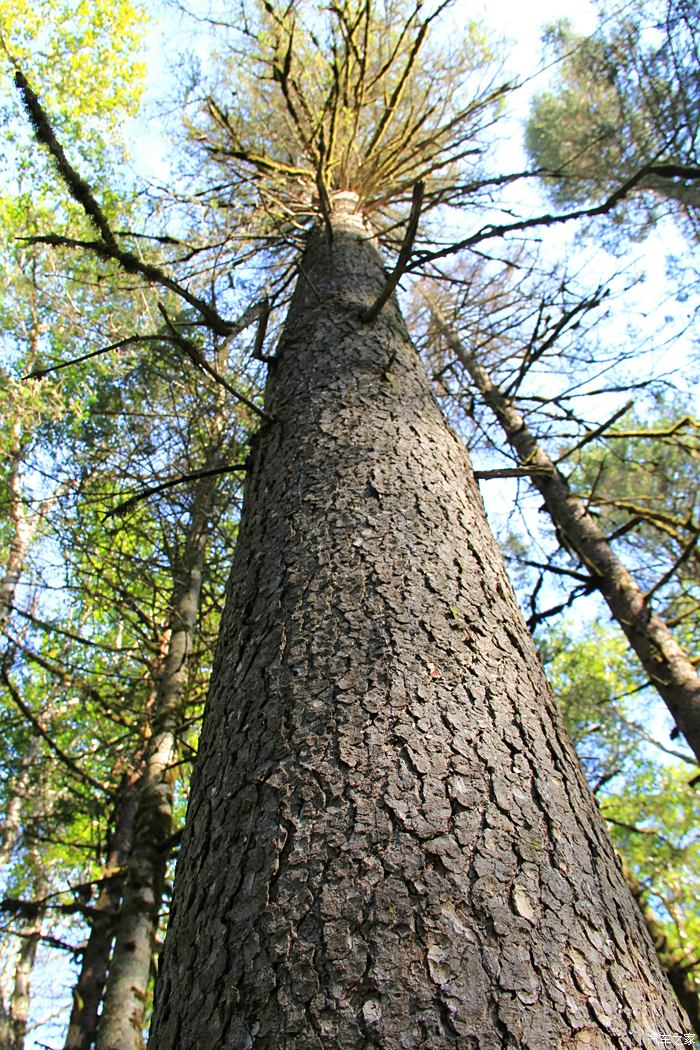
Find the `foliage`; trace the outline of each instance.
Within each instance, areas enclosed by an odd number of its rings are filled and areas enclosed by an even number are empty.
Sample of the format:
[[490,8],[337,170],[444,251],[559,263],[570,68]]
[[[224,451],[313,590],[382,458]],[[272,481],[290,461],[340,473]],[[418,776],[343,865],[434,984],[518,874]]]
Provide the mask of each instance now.
[[[132,0],[35,0],[1,0],[0,5],[0,31],[7,64],[17,62],[30,79],[41,84],[42,93],[55,116],[62,135],[68,138],[83,160],[93,168],[102,164],[109,155],[114,155],[113,142],[122,143],[119,133],[126,119],[136,112],[143,88],[145,65],[136,56],[144,31],[144,9]],[[30,175],[35,191],[38,165],[26,122],[15,122],[10,115],[17,112],[17,98],[8,77],[4,82],[1,100],[6,148],[7,173],[22,182]]]
[[631,665],[624,641],[619,632],[597,626],[575,633],[571,619],[561,626],[537,634],[547,672],[588,778],[628,872],[664,934],[666,959],[687,968],[695,981],[700,977],[700,925],[697,906],[700,893],[700,839],[698,828],[700,800],[691,780],[692,763],[674,759],[672,746],[663,750],[654,742],[664,735],[656,703],[639,693],[640,682]]
[[700,600],[699,554],[697,544],[699,534],[697,475],[700,455],[699,424],[687,411],[682,399],[670,400],[666,397],[645,413],[631,412],[604,434],[602,440],[588,445],[578,453],[570,480],[595,510],[608,533],[617,537],[616,543],[628,564],[632,565],[655,605],[663,608],[666,619],[677,625],[691,651],[698,646],[696,611]]
[[[600,27],[590,38],[575,33],[565,19],[550,26],[544,39],[557,68],[554,84],[535,98],[527,128],[527,148],[534,163],[547,174],[547,187],[556,202],[566,205],[598,200],[651,162],[689,169],[698,169],[698,128],[700,124],[700,88],[697,77],[700,43],[696,6],[689,0],[664,0],[663,5],[637,0],[615,12],[602,8]],[[667,176],[653,174],[640,181],[634,215],[636,220],[648,225],[659,214],[660,203],[696,224],[700,199],[696,182],[688,180],[680,169]]]

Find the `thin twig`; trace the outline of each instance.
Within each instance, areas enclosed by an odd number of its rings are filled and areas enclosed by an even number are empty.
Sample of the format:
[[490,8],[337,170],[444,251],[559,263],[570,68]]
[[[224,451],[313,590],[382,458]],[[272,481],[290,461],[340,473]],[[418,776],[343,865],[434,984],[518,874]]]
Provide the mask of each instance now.
[[633,401],[630,400],[618,410],[607,420],[599,426],[585,435],[579,442],[560,456],[555,462],[557,466],[566,459],[605,432],[613,423],[627,412],[633,405]]
[[152,341],[163,341],[161,336],[154,334],[150,335],[133,335],[75,358],[70,359],[44,368],[36,369],[21,377],[24,380],[44,378],[49,375],[94,358],[110,351],[143,342]]
[[489,223],[465,239],[437,250],[418,253],[412,268],[417,268],[426,264],[459,252],[485,240],[497,237],[502,237],[509,233],[564,223],[576,219],[597,217],[607,214],[649,175],[657,175],[667,178],[680,178],[690,181],[700,181],[700,168],[676,165],[649,164],[644,166],[622,184],[601,204],[593,207],[575,210],[556,215],[548,214],[504,224]]
[[697,529],[692,536],[672,565],[652,587],[645,593],[645,600],[648,602],[654,594],[672,579],[684,562],[687,561],[696,548],[699,534]]
[[64,765],[81,781],[88,784],[101,793],[109,793],[108,788],[79,767],[75,760],[70,757],[52,738],[42,722],[24,701],[10,678],[7,668],[4,663],[0,668],[0,675],[15,704],[34,729],[41,737]]

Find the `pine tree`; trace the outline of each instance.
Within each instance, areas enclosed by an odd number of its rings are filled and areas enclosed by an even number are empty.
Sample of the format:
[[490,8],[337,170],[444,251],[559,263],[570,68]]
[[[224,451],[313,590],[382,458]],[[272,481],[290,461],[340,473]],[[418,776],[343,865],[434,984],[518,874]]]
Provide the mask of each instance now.
[[[480,133],[494,117],[507,86],[483,81],[486,49],[472,26],[464,55],[425,46],[433,14],[395,4],[340,3],[304,25],[301,6],[266,3],[240,11],[238,24],[249,45],[231,58],[246,100],[207,96],[205,122],[192,133],[220,176],[200,199],[215,207],[216,261],[273,246],[265,260],[277,298],[296,275],[295,290],[274,356],[262,354],[263,323],[254,348],[269,366],[263,418],[248,465],[244,509],[178,869],[150,1040],[152,1047],[464,1047],[654,1047],[661,1035],[681,1038],[687,1027],[666,984],[559,716],[488,527],[466,452],[444,423],[393,294],[412,251],[418,220],[444,203],[474,202],[489,180],[476,167]],[[103,213],[64,159],[63,177],[93,219],[97,237],[83,246],[179,293],[217,339],[235,338],[243,324],[227,321],[212,302],[139,259],[111,229]],[[397,267],[388,275],[377,243],[397,245],[396,226],[405,226]],[[208,367],[184,329],[171,328],[172,339],[191,360]],[[427,265],[446,253],[433,239],[433,249],[415,255]],[[65,235],[45,236],[52,245],[75,244]]]

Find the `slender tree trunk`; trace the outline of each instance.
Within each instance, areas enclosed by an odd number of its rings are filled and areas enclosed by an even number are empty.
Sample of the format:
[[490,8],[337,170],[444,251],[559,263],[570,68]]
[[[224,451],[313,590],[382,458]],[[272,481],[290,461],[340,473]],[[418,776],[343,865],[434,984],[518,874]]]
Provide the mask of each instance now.
[[168,649],[159,683],[151,739],[146,753],[144,773],[140,783],[134,837],[127,865],[124,897],[116,926],[115,940],[96,1043],[97,1050],[136,1050],[143,1046],[142,1028],[168,856],[167,844],[172,832],[173,781],[171,769],[178,750],[177,735],[183,722],[189,661],[199,609],[211,503],[216,482],[204,478],[196,489],[194,514],[189,529],[181,565],[176,568]]
[[20,443],[21,437],[21,424],[17,420],[12,428],[16,446],[10,457],[10,469],[8,483],[8,492],[9,498],[8,515],[12,530],[8,555],[0,583],[0,628],[4,627],[8,620],[13,607],[17,585],[24,565],[35,522],[26,512],[22,498],[20,469],[22,451]]
[[123,873],[132,847],[146,752],[151,733],[150,723],[158,700],[158,682],[167,656],[171,638],[171,631],[169,626],[162,634],[158,653],[151,668],[152,685],[145,706],[141,741],[133,757],[131,769],[122,781],[115,807],[112,834],[106,856],[105,875],[110,877],[101,890],[95,905],[88,938],[82,957],[80,973],[73,992],[73,1005],[64,1050],[89,1050],[95,1043],[98,1027],[98,1015],[108,974],[115,929],[122,901],[124,885]]
[[522,416],[494,383],[486,370],[448,329],[444,328],[450,347],[467,369],[483,397],[496,416],[511,446],[523,465],[538,468],[540,472],[532,474],[532,482],[542,495],[548,512],[572,549],[587,567],[615,619],[625,634],[650,680],[664,701],[700,763],[700,675],[664,622],[652,609],[643,592],[610,547],[603,532],[579,499],[570,491],[567,481],[527,427]]
[[29,741],[26,752],[21,759],[12,785],[4,819],[0,827],[0,874],[9,862],[20,831],[23,804],[31,786],[32,768],[40,752],[40,740],[39,736],[32,736]]
[[[0,1009],[0,1047],[4,1050],[24,1050],[30,1004],[31,976],[41,935],[41,929],[43,918],[43,909],[38,909],[36,914],[29,918],[24,918],[20,921],[17,933],[12,935],[17,945],[11,959],[3,969],[1,1002]],[[33,887],[35,899],[43,897],[46,891],[46,883],[41,878]]]
[[94,907],[88,939],[82,956],[80,973],[73,994],[73,1004],[64,1050],[89,1050],[94,1045],[98,1024],[98,1014],[109,966],[115,923],[122,899],[123,879],[118,875],[126,863],[133,839],[134,824],[139,798],[138,790],[141,772],[133,772],[122,787],[104,872],[108,880],[101,889]]
[[25,923],[22,932],[21,943],[16,962],[14,987],[10,1007],[10,1021],[12,1042],[7,1046],[7,1050],[24,1050],[30,1004],[31,976],[41,935],[41,915],[31,922]]
[[251,460],[243,516],[204,723],[161,966],[149,1046],[154,1050],[213,1048],[271,1050],[570,1048],[658,1048],[660,1033],[680,1036],[687,1028],[657,961],[556,708],[487,525],[468,459],[439,412],[395,301],[369,326],[360,319],[385,281],[382,261],[350,194],[336,194],[330,241],[322,227],[311,234],[265,400],[276,422],[262,428]]

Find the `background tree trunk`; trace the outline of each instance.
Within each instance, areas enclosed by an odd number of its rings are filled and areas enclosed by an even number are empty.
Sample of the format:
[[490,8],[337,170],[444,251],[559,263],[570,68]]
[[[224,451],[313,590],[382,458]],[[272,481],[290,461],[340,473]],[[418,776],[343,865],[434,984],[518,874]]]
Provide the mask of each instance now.
[[578,498],[570,491],[567,481],[527,426],[521,414],[495,384],[486,370],[451,331],[443,326],[450,347],[466,368],[483,397],[496,416],[508,441],[521,464],[539,469],[532,476],[532,482],[541,494],[550,517],[572,550],[591,573],[596,585],[643,667],[700,763],[700,677],[694,665],[673,636],[665,621],[653,611],[642,590],[613,551],[600,527]]
[[452,1048],[658,1047],[658,1033],[679,1035],[687,1029],[654,953],[554,704],[488,527],[464,449],[445,425],[395,303],[389,303],[371,326],[360,321],[386,280],[380,258],[348,194],[335,196],[331,243],[323,227],[311,235],[265,401],[276,422],[261,431],[247,481],[246,501],[196,769],[149,1045],[155,1050],[202,1046],[286,1050]]
[[171,770],[178,750],[178,734],[183,723],[189,660],[199,611],[210,513],[215,481],[209,477],[198,484],[194,512],[189,528],[182,562],[173,570],[174,584],[169,644],[159,684],[153,722],[153,734],[146,752],[144,773],[138,788],[138,804],[133,841],[127,865],[123,903],[116,921],[115,938],[96,1043],[97,1050],[136,1050],[143,1046],[142,1028],[168,857],[168,842],[172,831],[173,783]]
[[114,831],[109,844],[104,873],[107,879],[101,889],[95,905],[86,946],[82,956],[80,973],[73,992],[73,1003],[64,1050],[89,1050],[94,1044],[98,1026],[98,1013],[107,977],[115,926],[122,898],[123,882],[121,870],[126,864],[132,844],[135,818],[138,805],[140,772],[135,770],[126,777],[116,805]]

